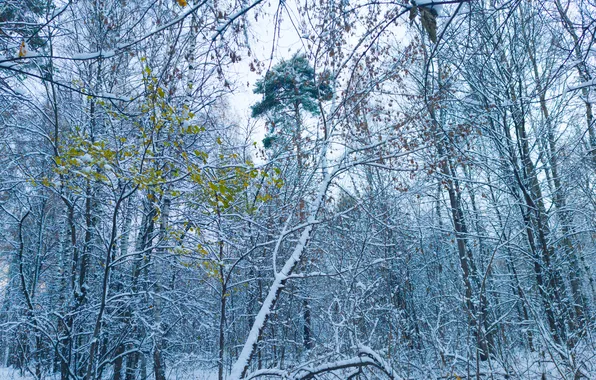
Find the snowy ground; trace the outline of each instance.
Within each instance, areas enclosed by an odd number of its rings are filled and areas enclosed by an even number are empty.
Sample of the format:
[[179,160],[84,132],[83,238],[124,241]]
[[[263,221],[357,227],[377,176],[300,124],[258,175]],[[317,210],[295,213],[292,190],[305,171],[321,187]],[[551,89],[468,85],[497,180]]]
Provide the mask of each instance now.
[[[509,372],[509,379],[529,380],[556,379],[573,379],[565,365],[554,365],[548,354],[535,352],[513,352],[509,353],[508,365],[509,369],[505,370],[502,364],[495,360],[491,361],[490,367],[487,363],[481,363],[479,371],[484,380],[490,372],[492,380],[502,380],[506,379],[505,373]],[[429,378],[428,373],[433,373],[433,378],[458,379],[465,379],[469,370],[472,378],[475,371],[474,366],[468,367],[464,364],[465,360],[456,355],[448,357],[453,358],[453,366],[451,370],[447,369],[426,372],[423,365],[403,366],[396,368],[401,375],[408,379],[422,379]],[[200,364],[188,358],[184,358],[170,364],[166,374],[167,380],[217,380],[217,369],[205,369],[210,362],[203,360],[201,369],[197,368]],[[583,375],[582,379],[596,379],[596,352],[592,346],[587,346],[583,349],[578,349],[576,354],[583,364],[581,370]],[[17,369],[0,367],[0,380],[35,380],[33,375],[26,373],[22,374]],[[59,380],[59,375],[44,375],[42,380]],[[105,371],[104,380],[112,379],[110,371]],[[335,373],[326,379],[339,379],[341,375]],[[148,379],[153,379],[152,373]]]
[[[169,380],[213,380],[217,379],[217,371],[199,370],[175,369],[171,371],[168,371],[167,378]],[[30,374],[24,373],[22,377],[20,371],[12,368],[0,368],[0,380],[34,380],[34,377]],[[60,378],[57,376],[44,376],[43,380],[56,380]]]
[[[3,380],[30,380],[35,378],[31,375],[25,374],[22,377],[19,370],[15,370],[11,368],[0,368],[0,379]],[[52,379],[49,376],[48,379]]]
[[217,379],[217,371],[199,370],[190,370],[181,368],[183,369],[174,369],[167,374],[167,379],[170,380],[213,380]]

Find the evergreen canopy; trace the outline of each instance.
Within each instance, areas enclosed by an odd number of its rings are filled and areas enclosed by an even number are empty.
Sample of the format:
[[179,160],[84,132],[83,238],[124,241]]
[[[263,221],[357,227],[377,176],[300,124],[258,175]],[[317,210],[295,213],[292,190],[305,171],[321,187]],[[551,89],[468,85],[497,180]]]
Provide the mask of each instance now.
[[263,100],[252,106],[252,117],[259,117],[269,112],[275,113],[299,110],[301,108],[314,115],[319,113],[317,100],[329,100],[332,96],[332,89],[329,82],[329,73],[325,72],[317,77],[313,68],[303,54],[296,54],[291,59],[282,61],[273,67],[261,80],[257,81],[254,91],[257,94],[263,94]]

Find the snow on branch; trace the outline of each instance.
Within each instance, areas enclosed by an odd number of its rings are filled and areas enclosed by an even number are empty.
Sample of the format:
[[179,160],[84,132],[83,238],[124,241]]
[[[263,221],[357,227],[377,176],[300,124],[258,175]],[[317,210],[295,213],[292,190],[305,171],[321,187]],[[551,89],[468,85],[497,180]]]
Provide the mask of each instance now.
[[570,85],[567,89],[568,92],[588,87],[595,86],[596,86],[596,79],[593,79],[593,80],[582,82],[578,84],[571,86]]
[[261,377],[269,377],[274,376],[289,380],[311,380],[316,378],[316,376],[326,373],[355,368],[360,369],[364,367],[374,367],[381,371],[386,375],[388,379],[397,380],[401,379],[394,373],[392,368],[382,359],[378,353],[366,346],[360,346],[358,351],[357,356],[347,359],[343,359],[314,366],[300,366],[294,370],[262,369],[248,374],[245,379],[249,380]]
[[216,32],[212,38],[212,41],[215,41],[219,36],[223,34],[228,27],[237,19],[264,1],[262,0],[257,0],[249,6],[242,9],[230,16],[228,20],[216,29]]

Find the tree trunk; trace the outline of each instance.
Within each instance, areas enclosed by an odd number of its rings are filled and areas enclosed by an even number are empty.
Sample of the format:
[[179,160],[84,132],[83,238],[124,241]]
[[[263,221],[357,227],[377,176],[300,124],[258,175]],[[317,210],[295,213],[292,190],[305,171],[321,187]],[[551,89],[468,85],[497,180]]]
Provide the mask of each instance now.
[[[573,233],[571,229],[572,223],[570,216],[566,209],[567,200],[559,174],[559,167],[553,126],[546,102],[546,88],[544,88],[539,74],[538,65],[535,54],[535,50],[531,44],[529,37],[525,36],[526,42],[526,46],[532,67],[532,70],[539,95],[540,109],[546,124],[547,142],[547,150],[546,155],[549,165],[546,166],[547,176],[549,169],[554,187],[554,193],[553,200],[558,214],[561,221],[561,228],[563,236],[562,246],[564,250],[566,257],[569,257],[570,269],[568,275],[570,279],[571,290],[573,298],[573,306],[577,322],[579,322],[580,326],[584,323],[584,310],[586,303],[581,287],[581,277],[582,269],[579,264],[578,256],[579,252],[573,248],[574,244],[571,237]],[[557,7],[561,13],[563,8],[560,8],[559,0],[557,0]],[[519,7],[520,11],[523,17],[523,7]],[[522,29],[525,35],[525,28],[522,23]]]
[[156,252],[157,256],[154,262],[156,270],[156,274],[154,311],[155,325],[157,330],[155,334],[155,343],[153,355],[155,380],[165,380],[165,363],[162,352],[164,338],[163,340],[162,309],[162,297],[161,293],[162,289],[161,282],[163,279],[163,262],[166,251],[165,244],[168,240],[167,236],[169,219],[170,199],[166,196],[164,196],[161,213],[161,220],[159,236],[159,245]]

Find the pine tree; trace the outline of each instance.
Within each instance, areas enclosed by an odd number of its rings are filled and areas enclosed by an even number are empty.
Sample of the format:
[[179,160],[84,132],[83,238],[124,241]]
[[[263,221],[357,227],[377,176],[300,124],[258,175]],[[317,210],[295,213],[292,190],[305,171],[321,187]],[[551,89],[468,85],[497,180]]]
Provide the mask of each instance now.
[[275,134],[280,135],[286,134],[295,135],[300,129],[302,122],[301,112],[305,111],[313,115],[319,115],[319,106],[318,101],[330,100],[333,92],[329,80],[330,74],[326,71],[318,75],[303,54],[296,54],[291,59],[282,61],[276,65],[260,80],[256,84],[254,93],[263,95],[263,99],[259,102],[252,106],[252,117],[268,116],[269,132],[263,143],[268,149],[276,138]]

